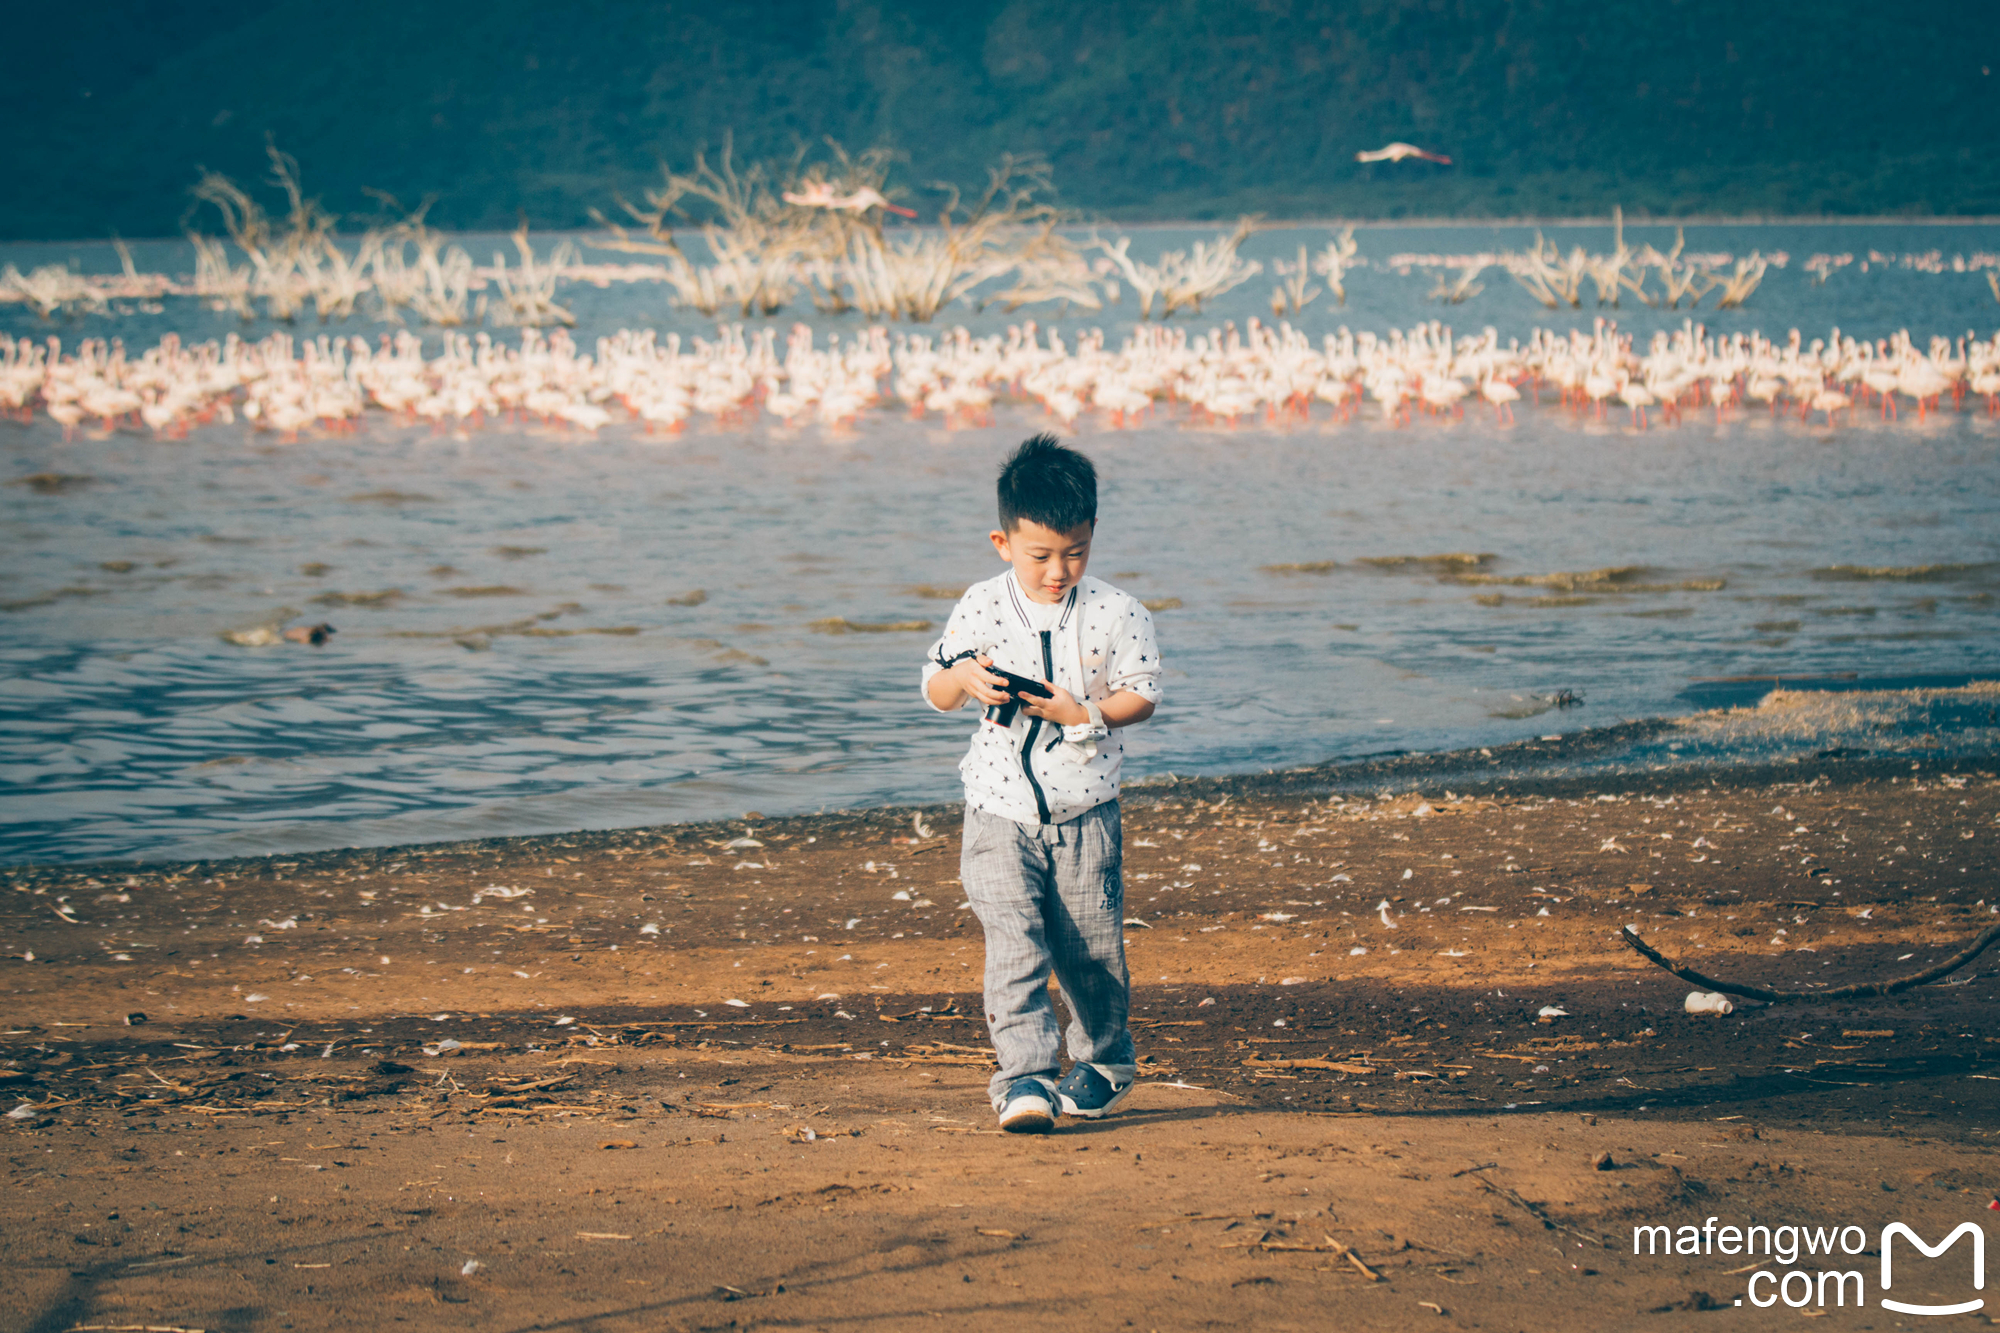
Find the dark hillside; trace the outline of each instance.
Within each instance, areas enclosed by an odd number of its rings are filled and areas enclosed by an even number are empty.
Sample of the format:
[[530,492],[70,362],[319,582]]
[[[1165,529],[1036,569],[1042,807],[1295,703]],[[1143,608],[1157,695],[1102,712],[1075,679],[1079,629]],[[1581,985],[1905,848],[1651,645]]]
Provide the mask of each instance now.
[[[652,179],[660,156],[681,162],[733,131],[739,157],[781,156],[829,134],[856,148],[884,142],[907,154],[898,182],[973,181],[1001,151],[1044,153],[1069,206],[1116,216],[1503,214],[1627,211],[2000,213],[2000,29],[1989,6],[1961,0],[1889,11],[1844,0],[1737,5],[1720,0],[1663,0],[1643,6],[1560,0],[1379,0],[1375,3],[981,0],[955,5],[768,0],[747,4],[310,3],[282,0],[260,7],[111,1],[82,12],[38,5],[9,19],[0,238],[169,233],[177,230],[197,163],[249,179],[260,175],[266,133],[299,158],[309,187],[337,211],[365,212],[371,185],[406,201],[437,194],[432,220],[448,226],[570,226]],[[1452,155],[1455,166],[1355,164],[1353,152],[1400,138]]]

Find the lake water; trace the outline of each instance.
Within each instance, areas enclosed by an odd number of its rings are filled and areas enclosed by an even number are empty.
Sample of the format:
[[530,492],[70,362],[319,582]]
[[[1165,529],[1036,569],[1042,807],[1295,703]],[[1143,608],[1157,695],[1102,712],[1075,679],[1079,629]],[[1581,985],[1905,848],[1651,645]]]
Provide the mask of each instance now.
[[[996,463],[1043,416],[1007,407],[992,427],[956,430],[877,413],[857,433],[698,424],[671,441],[615,426],[592,438],[536,426],[490,427],[465,437],[373,419],[359,432],[283,445],[232,426],[173,441],[0,422],[0,480],[54,472],[89,481],[0,489],[0,862],[243,854],[951,799],[971,715],[934,716],[915,693],[926,631],[833,632],[823,623],[943,622],[950,590],[1000,569],[985,541]],[[1133,776],[1260,771],[1364,754],[1470,746],[1678,712],[1703,701],[1702,678],[1755,675],[1881,679],[2000,673],[1999,425],[1978,410],[1833,430],[1753,410],[1650,430],[1574,418],[1549,402],[1504,429],[1482,414],[1395,429],[1378,420],[1228,432],[1167,420],[1124,432],[1083,420],[1074,433],[1105,479],[1093,572],[1158,603],[1168,701],[1130,741]],[[1842,270],[1822,287],[1798,271],[1813,251],[1970,254],[1999,248],[1994,227],[1691,227],[1690,248],[1791,252],[1745,311],[1705,316],[1714,327],[1990,335],[2000,316],[1982,273]],[[1423,300],[1430,280],[1371,268],[1351,276],[1348,307],[1308,308],[1301,327],[1390,329],[1437,316],[1462,329],[1586,325],[1596,310],[1544,312],[1495,271],[1483,296],[1449,310]],[[0,308],[0,328],[64,336],[212,336],[235,323],[171,298],[163,311],[40,324],[18,307]],[[649,287],[567,290],[588,335],[622,325],[706,329]],[[1493,553],[1482,573],[1503,577],[1633,567],[1620,590],[1452,583],[1431,565],[1358,562],[1450,552]],[[1362,254],[1483,249],[1527,235],[1484,228],[1362,230]],[[221,634],[302,614],[338,627],[327,646],[235,647]],[[0,246],[0,262],[104,265],[94,248]],[[1261,279],[1196,324],[1257,312],[1270,286]],[[1253,254],[1324,242],[1321,229],[1253,237]],[[1122,336],[1132,320],[1115,307],[1090,320],[1042,320]],[[1617,317],[1640,332],[1684,316],[1628,305]],[[1136,250],[1208,233],[1142,231]],[[139,248],[141,266],[175,267],[166,245]],[[1551,711],[1545,697],[1566,688],[1583,707]],[[1267,569],[1333,561],[1323,573]]]

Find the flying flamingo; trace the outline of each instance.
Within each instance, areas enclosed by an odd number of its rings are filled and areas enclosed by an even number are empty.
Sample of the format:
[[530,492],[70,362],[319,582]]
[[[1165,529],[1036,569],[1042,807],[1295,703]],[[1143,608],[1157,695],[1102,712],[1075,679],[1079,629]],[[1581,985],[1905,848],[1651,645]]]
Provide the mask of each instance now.
[[881,193],[872,187],[863,187],[852,194],[844,197],[836,195],[832,183],[825,181],[811,181],[805,183],[800,191],[785,191],[782,196],[785,202],[801,207],[813,207],[861,213],[872,207],[879,207],[907,218],[917,218],[916,211],[889,203]]
[[1408,143],[1397,141],[1376,150],[1359,152],[1354,156],[1357,162],[1398,161],[1415,158],[1451,166],[1452,161],[1449,157],[1429,152]]

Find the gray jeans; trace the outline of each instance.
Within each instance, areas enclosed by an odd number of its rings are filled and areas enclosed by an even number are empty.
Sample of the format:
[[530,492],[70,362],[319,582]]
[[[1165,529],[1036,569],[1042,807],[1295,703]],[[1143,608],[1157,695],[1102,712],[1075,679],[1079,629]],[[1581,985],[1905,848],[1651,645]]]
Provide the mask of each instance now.
[[1026,825],[967,807],[960,864],[963,887],[984,929],[986,948],[984,991],[986,1017],[1000,1067],[989,1088],[996,1109],[1015,1080],[1033,1077],[1052,1087],[1059,1075],[1060,1034],[1046,983],[1053,969],[1071,1014],[1066,1040],[1071,1058],[1097,1066],[1117,1083],[1128,1082],[1135,1074],[1134,1044],[1127,1024],[1131,996],[1123,942],[1122,829],[1118,802],[1112,800],[1062,825]]

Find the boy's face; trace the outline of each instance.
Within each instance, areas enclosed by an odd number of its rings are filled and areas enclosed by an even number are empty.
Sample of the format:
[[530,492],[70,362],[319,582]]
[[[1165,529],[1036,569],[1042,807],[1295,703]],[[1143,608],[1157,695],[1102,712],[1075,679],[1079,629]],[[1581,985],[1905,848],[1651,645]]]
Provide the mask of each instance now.
[[1095,525],[1087,522],[1067,532],[1059,532],[1027,519],[1021,519],[1012,531],[994,530],[989,534],[998,555],[1013,567],[1019,586],[1035,602],[1049,605],[1060,600],[1083,578],[1088,559]]

